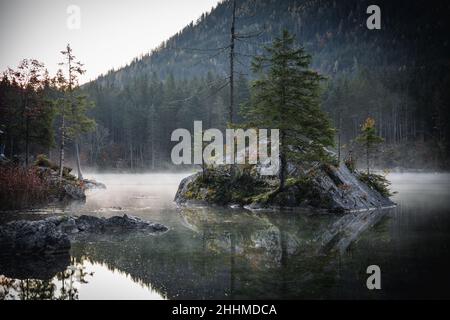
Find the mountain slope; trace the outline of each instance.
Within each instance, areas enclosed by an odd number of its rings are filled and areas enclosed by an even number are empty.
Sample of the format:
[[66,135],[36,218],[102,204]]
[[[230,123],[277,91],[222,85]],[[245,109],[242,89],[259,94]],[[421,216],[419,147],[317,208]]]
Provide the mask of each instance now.
[[[336,139],[343,148],[344,155],[351,151],[358,151],[352,140],[359,134],[360,124],[369,116],[376,120],[378,131],[387,143],[375,161],[377,166],[419,168],[450,167],[450,107],[450,54],[450,44],[448,39],[450,3],[443,1],[378,0],[377,4],[381,9],[381,30],[370,30],[366,27],[367,7],[373,3],[368,0],[237,0],[236,43],[236,106],[244,103],[250,95],[248,81],[254,77],[250,69],[250,63],[253,56],[262,52],[283,29],[289,30],[312,56],[312,67],[328,77],[328,81],[324,83],[323,108],[328,111],[339,132]],[[206,127],[224,128],[229,97],[227,88],[231,15],[231,1],[227,0],[183,29],[156,49],[119,70],[114,70],[83,86],[97,105],[93,114],[99,126],[87,149],[91,164],[100,163],[112,166],[155,168],[170,164],[171,132],[177,128],[192,128],[193,120],[202,120]]]
[[[237,0],[236,34],[257,36],[239,40],[236,45],[238,68],[247,72],[249,56],[261,52],[262,45],[268,44],[285,28],[296,34],[298,40],[314,57],[314,66],[324,73],[342,72],[358,66],[373,67],[413,67],[422,58],[426,51],[426,56],[439,57],[443,49],[449,50],[447,36],[444,32],[448,26],[449,5],[442,1],[377,1],[382,13],[382,30],[369,30],[366,26],[367,14],[366,9],[374,1],[362,0],[337,1],[333,0]],[[162,79],[171,73],[176,77],[190,78],[194,76],[204,75],[212,70],[226,75],[228,68],[228,47],[230,36],[231,12],[230,1],[223,1],[211,12],[200,17],[196,23],[192,23],[168,40],[155,50],[139,59],[134,59],[132,63],[123,69],[111,72],[97,80],[101,82],[111,80],[120,85],[139,75],[154,72]]]

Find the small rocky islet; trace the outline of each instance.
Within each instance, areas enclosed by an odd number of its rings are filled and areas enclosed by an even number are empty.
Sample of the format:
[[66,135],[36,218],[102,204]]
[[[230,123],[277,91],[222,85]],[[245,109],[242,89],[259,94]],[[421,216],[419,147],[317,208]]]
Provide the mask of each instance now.
[[307,171],[299,167],[289,165],[289,176],[284,190],[279,190],[277,180],[258,175],[258,167],[245,166],[232,168],[225,166],[210,168],[182,179],[174,201],[181,207],[227,206],[235,209],[239,208],[255,212],[262,211],[276,212],[281,213],[286,210],[298,212],[298,214],[324,214],[333,215],[332,222],[325,228],[318,230],[319,235],[316,240],[318,251],[322,252],[329,251],[346,252],[352,243],[366,230],[378,223],[396,204],[388,198],[391,194],[387,187],[389,183],[383,176],[352,171],[344,164],[337,166],[323,164]]
[[253,211],[261,210],[306,209],[342,214],[352,212],[388,208],[395,205],[389,198],[389,190],[381,188],[377,189],[378,185],[367,180],[364,174],[357,172],[353,172],[344,164],[333,166],[328,164],[319,166],[306,173],[298,167],[290,166],[288,179],[284,189],[279,191],[277,179],[259,175],[257,167],[251,166],[234,167],[226,166],[212,167],[182,179],[175,197],[175,201],[179,206],[213,205],[240,207]]

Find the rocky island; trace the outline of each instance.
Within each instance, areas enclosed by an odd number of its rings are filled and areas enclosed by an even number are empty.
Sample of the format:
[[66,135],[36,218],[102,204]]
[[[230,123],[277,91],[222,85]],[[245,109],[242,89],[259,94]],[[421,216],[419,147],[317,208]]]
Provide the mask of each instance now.
[[254,166],[235,167],[232,171],[230,167],[222,166],[207,169],[185,178],[181,182],[175,197],[175,202],[181,207],[228,206],[234,208],[242,208],[252,211],[272,211],[295,210],[302,214],[330,214],[336,217],[330,225],[323,228],[317,238],[317,250],[322,251],[334,250],[344,253],[360,234],[380,221],[390,211],[385,209],[393,208],[396,204],[389,199],[390,194],[387,181],[381,175],[365,173],[351,170],[343,163],[338,166],[323,164],[307,172],[298,166],[289,165],[289,173],[286,185],[283,189],[279,190],[277,178],[270,179],[258,174],[258,167]]
[[269,210],[302,208],[326,211],[336,213],[346,213],[394,207],[394,203],[390,200],[388,191],[372,180],[364,181],[366,175],[356,172],[352,172],[343,164],[337,167],[330,165],[322,165],[307,174],[300,173],[300,168],[292,166],[285,188],[278,190],[276,179],[269,179],[258,174],[257,168],[248,167],[235,169],[234,174],[225,166],[208,169],[185,178],[181,182],[175,197],[176,203],[182,206],[201,205],[220,205],[236,207],[243,207],[250,210]]

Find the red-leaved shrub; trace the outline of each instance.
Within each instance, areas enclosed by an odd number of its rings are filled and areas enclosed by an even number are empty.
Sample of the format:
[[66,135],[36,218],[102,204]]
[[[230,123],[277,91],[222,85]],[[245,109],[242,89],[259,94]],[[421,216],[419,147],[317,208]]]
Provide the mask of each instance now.
[[36,168],[26,168],[15,166],[0,166],[0,210],[9,210],[26,208],[46,201],[51,194],[50,185],[43,179],[39,175]]

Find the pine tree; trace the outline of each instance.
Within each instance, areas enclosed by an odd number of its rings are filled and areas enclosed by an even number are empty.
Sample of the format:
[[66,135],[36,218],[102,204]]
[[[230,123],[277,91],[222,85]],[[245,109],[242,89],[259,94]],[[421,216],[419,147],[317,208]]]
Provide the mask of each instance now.
[[59,70],[57,76],[57,81],[59,88],[64,94],[62,98],[56,100],[61,116],[60,141],[60,180],[63,174],[65,139],[70,137],[74,142],[78,175],[78,179],[83,179],[80,162],[79,149],[79,138],[81,134],[86,133],[95,128],[95,121],[91,119],[87,116],[87,110],[93,107],[93,103],[87,100],[87,96],[80,93],[78,82],[78,77],[84,73],[83,64],[77,61],[69,44],[68,44],[65,51],[61,51],[65,61],[59,64],[67,67],[68,79],[65,78],[63,72]]
[[310,69],[311,56],[306,53],[303,48],[296,48],[293,38],[286,29],[280,37],[276,38],[271,47],[266,47],[267,55],[257,56],[252,65],[253,71],[259,74],[259,79],[252,84],[252,95],[250,103],[244,109],[244,114],[249,121],[247,125],[263,128],[280,130],[280,149],[279,190],[284,189],[286,179],[287,162],[324,161],[328,156],[325,147],[333,144],[334,130],[326,114],[320,109],[319,96],[320,83],[324,78],[316,72]]
[[385,140],[382,137],[378,136],[375,125],[375,119],[368,117],[363,124],[361,130],[361,134],[355,140],[364,147],[366,156],[367,175],[371,174],[370,173],[370,161],[372,153],[375,149],[377,145],[378,145]]
[[[42,63],[34,59],[23,59],[16,70],[9,69],[9,75],[12,80],[12,87],[13,101],[10,107],[17,110],[10,110],[19,120],[16,127],[23,136],[25,147],[25,165],[29,166],[30,149],[31,142],[37,142],[40,146],[49,147],[53,141],[53,136],[50,130],[54,114],[51,106],[46,100],[45,94],[48,77],[47,71]],[[14,107],[16,104],[19,108]],[[8,127],[12,124],[7,124]]]

